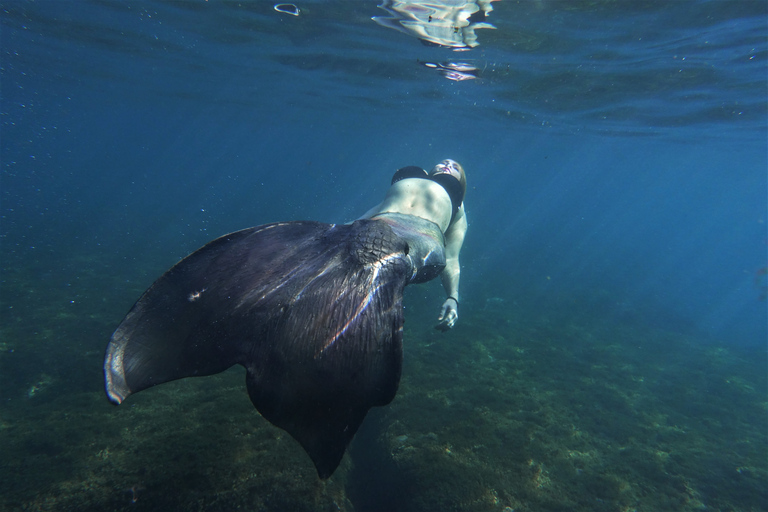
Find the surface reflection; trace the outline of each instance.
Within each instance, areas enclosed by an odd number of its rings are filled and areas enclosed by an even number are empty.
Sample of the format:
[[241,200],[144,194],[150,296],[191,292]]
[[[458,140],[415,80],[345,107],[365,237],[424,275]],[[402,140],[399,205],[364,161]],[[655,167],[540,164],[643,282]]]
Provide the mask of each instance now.
[[478,78],[480,74],[480,70],[472,64],[467,62],[421,62],[425,67],[436,70],[444,77],[453,81],[460,81],[474,79]]
[[491,3],[495,0],[436,0],[430,1],[408,0],[386,0],[379,7],[390,13],[390,17],[380,16],[371,18],[377,23],[385,27],[391,28],[417,38],[425,44],[449,48],[457,51],[466,50],[478,46],[475,29],[496,27],[486,22],[487,16],[493,9]]

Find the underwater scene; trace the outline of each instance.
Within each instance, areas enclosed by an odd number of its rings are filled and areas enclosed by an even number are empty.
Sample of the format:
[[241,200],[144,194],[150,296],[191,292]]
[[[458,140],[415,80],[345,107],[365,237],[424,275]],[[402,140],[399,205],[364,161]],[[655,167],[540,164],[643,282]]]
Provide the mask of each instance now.
[[0,511],[434,511],[551,512],[768,511],[768,46],[768,4],[761,0],[616,1],[612,0],[310,0],[294,3],[252,1],[0,0]]

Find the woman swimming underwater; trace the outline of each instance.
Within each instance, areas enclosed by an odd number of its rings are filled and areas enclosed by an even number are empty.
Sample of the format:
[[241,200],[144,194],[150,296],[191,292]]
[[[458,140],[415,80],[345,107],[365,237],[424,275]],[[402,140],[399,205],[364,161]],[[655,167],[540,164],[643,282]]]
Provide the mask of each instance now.
[[388,404],[395,396],[402,368],[403,290],[407,284],[426,282],[440,275],[447,297],[440,308],[437,329],[449,330],[458,319],[459,255],[467,228],[463,202],[467,182],[463,168],[453,160],[443,160],[429,172],[413,166],[398,170],[383,201],[352,224],[329,224],[307,221],[273,223],[238,231],[216,239],[179,262],[155,282],[136,303],[113,334],[106,351],[104,366],[107,395],[118,405],[131,394],[174,379],[215,374],[239,363],[247,369],[246,385],[253,404],[263,416],[298,440],[314,463],[321,479],[329,477],[339,464],[348,445],[370,408]]

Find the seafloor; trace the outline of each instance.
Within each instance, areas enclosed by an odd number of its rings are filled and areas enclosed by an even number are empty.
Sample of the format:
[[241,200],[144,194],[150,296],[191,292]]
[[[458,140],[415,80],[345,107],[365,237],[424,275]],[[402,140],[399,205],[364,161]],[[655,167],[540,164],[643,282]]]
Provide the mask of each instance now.
[[[309,459],[293,439],[261,418],[249,402],[240,366],[217,376],[173,382],[132,396],[120,408],[109,405],[101,385],[102,356],[109,334],[119,320],[100,294],[115,294],[126,285],[103,278],[107,269],[94,269],[77,284],[81,289],[105,290],[72,297],[66,285],[53,285],[44,293],[19,276],[9,276],[3,293],[0,344],[0,510],[315,511],[507,511],[765,511],[768,503],[768,417],[765,349],[729,349],[680,331],[632,310],[616,316],[610,297],[548,298],[546,307],[504,297],[462,304],[460,324],[446,335],[434,331],[429,321],[440,298],[431,291],[408,291],[404,366],[399,393],[391,405],[371,411],[338,471],[327,481],[319,481]],[[137,298],[141,290],[136,286],[126,292]]]

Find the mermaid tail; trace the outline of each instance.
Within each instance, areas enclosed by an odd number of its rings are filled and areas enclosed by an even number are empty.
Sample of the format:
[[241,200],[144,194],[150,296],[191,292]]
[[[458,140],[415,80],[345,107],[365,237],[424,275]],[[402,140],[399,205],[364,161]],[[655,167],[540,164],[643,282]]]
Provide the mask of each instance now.
[[247,369],[247,390],[254,405],[264,417],[293,436],[311,457],[321,478],[329,478],[340,462],[345,450],[370,408],[390,403],[397,391],[402,365],[403,289],[413,272],[407,244],[383,221],[361,220],[349,225],[333,225],[314,222],[274,223],[239,231],[217,239],[182,260],[156,281],[134,305],[111,338],[104,361],[107,396],[118,405],[132,393],[179,378],[212,375],[239,363]]

